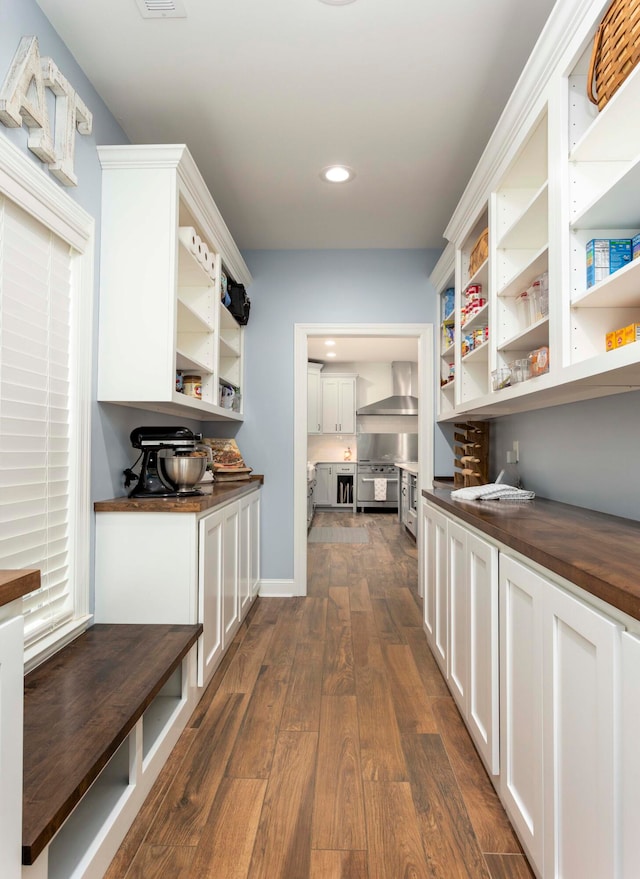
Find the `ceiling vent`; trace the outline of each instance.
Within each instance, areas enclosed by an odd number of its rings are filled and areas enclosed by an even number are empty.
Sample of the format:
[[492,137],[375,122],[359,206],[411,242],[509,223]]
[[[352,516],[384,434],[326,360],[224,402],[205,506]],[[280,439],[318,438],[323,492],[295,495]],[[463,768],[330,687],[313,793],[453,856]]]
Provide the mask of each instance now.
[[143,18],[186,18],[187,16],[183,0],[136,0],[137,5]]

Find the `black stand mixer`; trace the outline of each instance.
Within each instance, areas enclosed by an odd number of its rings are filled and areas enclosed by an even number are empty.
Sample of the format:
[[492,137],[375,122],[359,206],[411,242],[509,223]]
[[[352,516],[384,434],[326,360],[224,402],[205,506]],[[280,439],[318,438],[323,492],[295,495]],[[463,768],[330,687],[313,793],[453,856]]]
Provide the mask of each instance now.
[[172,450],[175,455],[183,455],[194,451],[202,438],[202,434],[197,434],[185,427],[137,427],[130,433],[130,440],[133,447],[142,451],[142,462],[139,477],[130,469],[124,471],[128,486],[132,478],[137,478],[137,483],[127,496],[132,498],[157,497],[171,497],[203,494],[192,486],[185,487],[173,485],[163,470],[162,457],[158,454],[163,450]]

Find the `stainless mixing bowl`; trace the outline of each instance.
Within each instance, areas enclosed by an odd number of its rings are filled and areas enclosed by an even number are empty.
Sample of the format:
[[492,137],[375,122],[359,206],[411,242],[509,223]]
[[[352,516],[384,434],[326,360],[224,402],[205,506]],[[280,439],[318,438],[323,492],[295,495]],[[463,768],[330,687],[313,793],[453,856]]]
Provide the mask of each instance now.
[[206,456],[198,456],[176,455],[175,456],[165,457],[161,459],[166,474],[170,481],[176,485],[178,492],[182,492],[193,491],[197,483],[201,481],[205,473],[208,461]]

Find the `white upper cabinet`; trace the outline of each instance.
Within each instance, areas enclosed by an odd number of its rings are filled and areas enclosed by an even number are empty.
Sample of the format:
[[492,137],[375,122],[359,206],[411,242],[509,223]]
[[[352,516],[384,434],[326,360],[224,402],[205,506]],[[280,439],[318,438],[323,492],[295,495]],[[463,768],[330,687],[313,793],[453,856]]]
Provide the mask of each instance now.
[[[243,379],[243,329],[221,302],[221,273],[247,286],[251,276],[188,151],[185,146],[110,146],[98,148],[103,169],[98,399],[196,419],[240,420]],[[177,374],[198,376],[201,381],[201,398],[178,392]],[[233,402],[231,408],[222,407],[222,388],[232,389],[224,398]]]
[[322,397],[322,432],[337,434],[355,434],[355,417],[356,381],[355,377],[344,377],[336,375],[321,377]]
[[[640,258],[587,285],[587,244],[593,239],[630,239],[640,232],[640,126],[637,109],[640,99],[640,66],[633,71],[600,113],[587,97],[587,76],[594,35],[608,4],[581,0],[565,0],[557,3],[444,234],[455,253],[455,344],[451,352],[441,345],[439,419],[500,415],[640,388],[640,345],[631,342],[608,350],[606,337],[620,339],[619,329],[640,323]],[[469,271],[469,253],[483,226],[489,227],[488,263]],[[486,310],[466,311],[468,286],[481,284]],[[431,277],[437,293],[445,289],[440,263]],[[478,331],[487,326],[488,342]]]

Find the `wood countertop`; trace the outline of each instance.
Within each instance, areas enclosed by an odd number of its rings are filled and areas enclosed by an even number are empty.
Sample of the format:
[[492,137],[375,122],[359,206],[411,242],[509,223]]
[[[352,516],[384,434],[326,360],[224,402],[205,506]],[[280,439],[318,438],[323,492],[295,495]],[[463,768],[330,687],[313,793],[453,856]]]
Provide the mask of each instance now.
[[200,496],[159,498],[132,498],[124,497],[95,502],[94,507],[95,512],[162,512],[199,513],[209,511],[238,499],[243,496],[258,489],[264,483],[264,475],[253,475],[247,480],[232,482],[225,482],[213,483],[207,493]]
[[496,501],[460,501],[451,499],[449,489],[423,490],[422,495],[431,503],[552,572],[579,586],[587,592],[635,619],[640,621],[640,522],[541,498],[523,502],[511,503]]
[[25,569],[21,570],[0,570],[0,607],[31,592],[39,588],[41,584],[41,578],[39,569]]

